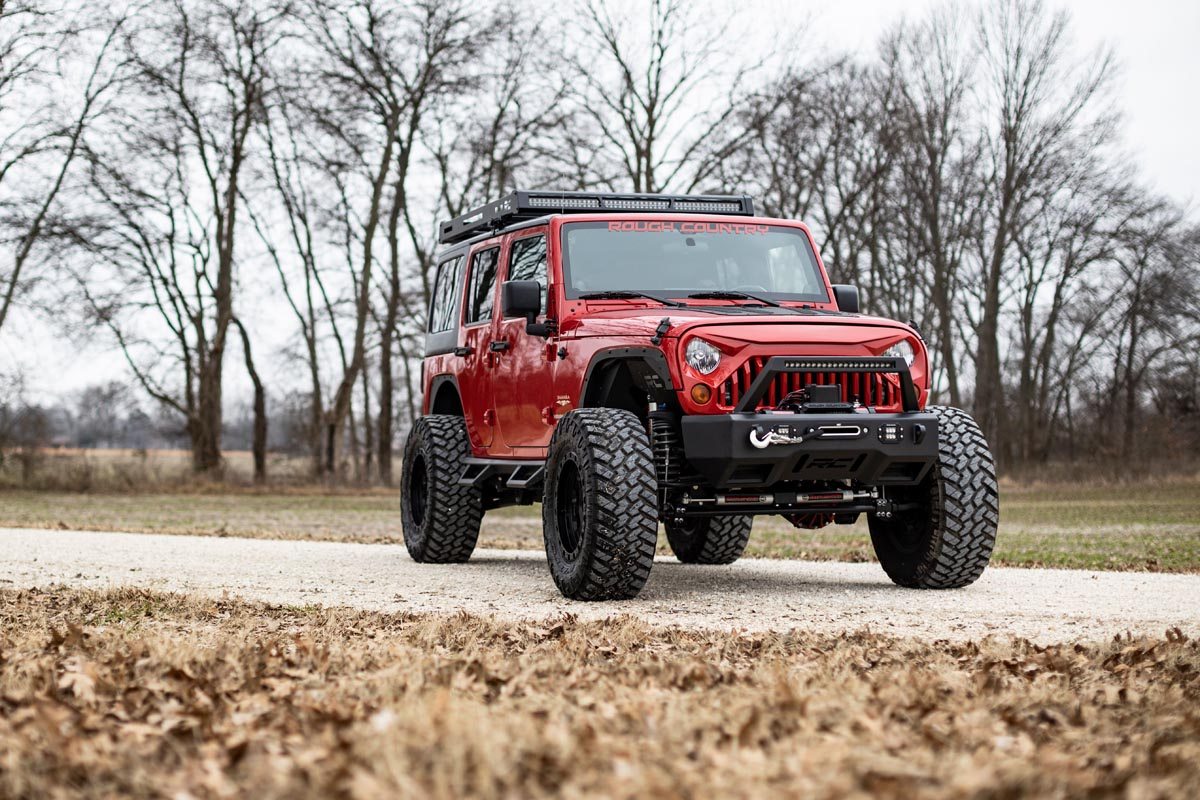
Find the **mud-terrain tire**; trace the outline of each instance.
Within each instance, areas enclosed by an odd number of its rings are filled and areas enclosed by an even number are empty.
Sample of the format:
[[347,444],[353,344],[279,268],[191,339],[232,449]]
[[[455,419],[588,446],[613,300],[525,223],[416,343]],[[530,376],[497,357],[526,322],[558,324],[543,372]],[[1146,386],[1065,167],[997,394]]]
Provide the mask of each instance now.
[[406,440],[403,463],[401,499],[403,537],[410,556],[419,563],[461,563],[469,559],[476,545],[483,515],[482,500],[478,486],[460,486],[458,482],[470,451],[468,436],[464,418],[448,415],[429,415],[419,418]]
[[986,568],[994,547],[999,519],[999,499],[993,458],[982,432],[969,414],[956,408],[930,405],[926,410],[938,417],[938,460],[923,482],[918,487],[888,488],[888,497],[900,503],[918,503],[919,509],[899,512],[889,520],[870,515],[869,526],[876,555],[888,576],[899,586],[926,589],[947,589],[964,587],[976,581]]
[[571,411],[558,422],[549,446],[545,472],[543,508],[543,526],[548,565],[555,584],[566,598],[581,600],[614,600],[635,598],[647,580],[653,563],[657,537],[657,481],[649,437],[643,424],[631,411],[590,407]]
[[680,562],[688,564],[713,565],[725,565],[733,563],[742,555],[749,540],[753,517],[745,515],[711,517],[691,517],[680,523],[669,521],[664,523],[668,541],[673,552]]

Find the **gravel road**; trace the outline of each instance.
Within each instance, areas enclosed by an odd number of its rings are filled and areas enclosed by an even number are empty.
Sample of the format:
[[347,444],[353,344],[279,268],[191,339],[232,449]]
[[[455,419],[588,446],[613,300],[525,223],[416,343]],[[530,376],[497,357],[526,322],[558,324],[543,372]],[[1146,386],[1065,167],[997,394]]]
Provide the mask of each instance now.
[[479,550],[466,565],[435,566],[414,564],[402,546],[0,528],[0,588],[26,588],[63,584],[75,587],[137,586],[161,590],[231,595],[277,603],[337,605],[384,611],[445,612],[463,611],[512,618],[542,618],[567,612],[590,619],[627,613],[654,624],[758,630],[795,628],[829,632],[868,629],[876,632],[935,639],[966,639],[988,634],[1017,635],[1041,642],[1105,638],[1124,632],[1158,635],[1176,625],[1191,635],[1200,635],[1200,575],[1177,575],[990,568],[976,585],[960,591],[924,592],[895,588],[876,564],[759,560],[745,560],[729,567],[682,566],[670,558],[659,559],[639,599],[620,603],[582,603],[563,600],[553,585],[540,552]]

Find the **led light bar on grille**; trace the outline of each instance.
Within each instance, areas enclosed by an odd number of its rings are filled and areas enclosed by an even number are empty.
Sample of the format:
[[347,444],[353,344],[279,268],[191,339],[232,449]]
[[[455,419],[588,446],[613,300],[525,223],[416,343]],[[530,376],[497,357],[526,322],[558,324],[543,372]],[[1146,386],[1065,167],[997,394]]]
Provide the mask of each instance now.
[[515,191],[511,194],[439,225],[439,241],[443,244],[452,244],[495,232],[515,224],[539,218],[551,213],[691,213],[754,216],[753,199],[745,195],[692,195],[634,194],[584,192]]
[[823,371],[841,369],[870,370],[889,370],[895,367],[894,361],[877,361],[858,359],[851,361],[813,360],[787,360],[782,365],[786,370]]

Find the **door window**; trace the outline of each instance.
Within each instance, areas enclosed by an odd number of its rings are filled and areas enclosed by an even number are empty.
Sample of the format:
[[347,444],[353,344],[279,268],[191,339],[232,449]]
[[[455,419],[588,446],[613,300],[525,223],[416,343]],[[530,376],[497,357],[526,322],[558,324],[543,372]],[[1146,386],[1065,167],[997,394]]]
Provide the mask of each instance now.
[[541,287],[541,308],[544,313],[546,306],[547,282],[547,241],[545,235],[538,235],[517,240],[512,244],[508,280],[537,280]]
[[471,275],[467,306],[466,324],[470,324],[490,320],[493,310],[499,253],[499,247],[477,252],[472,258]]

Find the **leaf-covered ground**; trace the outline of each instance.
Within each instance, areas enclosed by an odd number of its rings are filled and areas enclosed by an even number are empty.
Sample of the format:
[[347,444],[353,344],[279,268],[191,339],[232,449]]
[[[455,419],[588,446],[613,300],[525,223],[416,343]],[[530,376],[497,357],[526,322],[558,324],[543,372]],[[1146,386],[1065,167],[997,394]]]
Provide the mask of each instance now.
[[[1049,484],[1029,486],[1003,485],[1001,493],[1001,527],[993,562],[997,565],[1200,573],[1200,478],[1176,478],[1137,484]],[[0,526],[84,529],[400,543],[398,493],[384,490],[327,492],[300,488],[251,491],[206,485],[193,492],[83,493],[0,491]],[[797,530],[779,518],[757,518],[746,555],[756,557],[869,562],[874,558],[866,525],[830,526],[817,531]],[[481,547],[542,549],[540,506],[488,512],[480,540]],[[659,551],[670,553],[663,535]]]
[[1035,647],[1019,640],[929,644],[874,635],[738,634],[650,629],[626,620],[513,624],[472,617],[389,616],[347,611],[279,608],[125,590],[105,593],[62,590],[0,593],[0,797],[459,797],[686,797],[843,796],[858,792],[887,797],[1078,796],[1185,797],[1200,784],[1200,646],[1175,630],[1162,639]]

